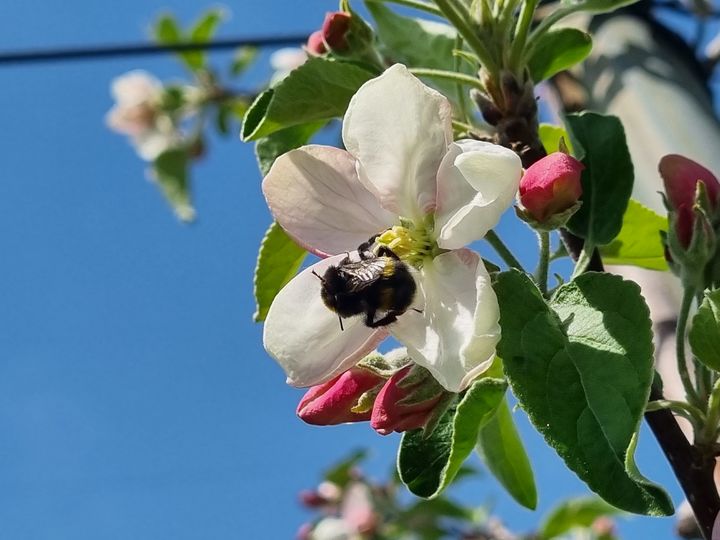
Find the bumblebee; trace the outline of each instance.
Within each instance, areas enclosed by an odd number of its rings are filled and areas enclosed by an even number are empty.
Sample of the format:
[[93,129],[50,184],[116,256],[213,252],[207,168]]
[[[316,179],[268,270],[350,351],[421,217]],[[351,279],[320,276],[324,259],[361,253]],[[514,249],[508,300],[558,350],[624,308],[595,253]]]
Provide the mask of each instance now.
[[[358,247],[359,261],[351,261],[348,254],[339,264],[328,267],[323,276],[315,274],[321,281],[321,297],[327,307],[338,314],[341,330],[343,330],[342,318],[365,314],[364,324],[371,328],[378,328],[392,323],[409,308],[413,301],[416,291],[416,284],[407,265],[387,246],[379,246],[375,252],[370,249],[376,237],[372,238]],[[379,312],[382,316],[376,319]]]

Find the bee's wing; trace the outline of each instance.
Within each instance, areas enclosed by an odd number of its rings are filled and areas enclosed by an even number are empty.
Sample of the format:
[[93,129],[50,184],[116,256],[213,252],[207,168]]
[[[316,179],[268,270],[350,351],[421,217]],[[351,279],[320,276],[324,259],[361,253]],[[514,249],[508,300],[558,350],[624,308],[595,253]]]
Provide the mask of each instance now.
[[386,262],[381,259],[375,259],[373,260],[367,260],[351,263],[347,263],[342,266],[342,272],[346,277],[349,291],[356,292],[362,291],[374,283],[382,277]]

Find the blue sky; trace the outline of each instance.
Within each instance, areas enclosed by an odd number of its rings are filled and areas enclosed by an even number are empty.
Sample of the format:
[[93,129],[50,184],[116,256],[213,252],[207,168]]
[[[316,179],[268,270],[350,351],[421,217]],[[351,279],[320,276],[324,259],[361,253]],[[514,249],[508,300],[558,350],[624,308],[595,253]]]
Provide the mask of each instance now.
[[[160,539],[289,538],[308,515],[295,503],[298,490],[314,486],[324,468],[358,445],[370,448],[369,473],[382,478],[392,465],[398,436],[378,437],[365,425],[315,429],[297,420],[293,411],[302,392],[285,386],[283,373],[261,349],[261,327],[253,323],[252,274],[257,246],[271,219],[262,199],[252,148],[235,138],[212,141],[208,157],[193,169],[199,222],[189,227],[179,224],[144,174],[144,166],[123,138],[106,130],[102,118],[111,105],[109,82],[130,69],[143,68],[163,79],[183,76],[178,63],[167,56],[81,62],[0,67],[2,138],[0,148],[0,511],[0,537],[12,539]],[[139,0],[76,0],[71,3],[9,0],[0,4],[0,50],[143,40],[154,17],[167,8],[188,22],[205,6],[203,2]],[[337,6],[334,1],[274,1],[228,4],[234,15],[220,35],[233,36],[308,32],[319,26],[324,12]],[[586,492],[516,411],[538,478],[542,511],[563,497]],[[513,530],[530,530],[541,516],[521,509],[488,477],[466,482],[454,493],[470,505],[490,502]],[[638,462],[643,473],[666,486],[678,502],[679,490],[649,431],[643,431]],[[621,526],[626,537],[672,538],[670,519],[631,518]],[[534,249],[530,235],[508,218],[502,229],[527,262]],[[223,67],[229,56],[216,53],[212,62]],[[264,66],[256,69],[256,77],[267,75]]]

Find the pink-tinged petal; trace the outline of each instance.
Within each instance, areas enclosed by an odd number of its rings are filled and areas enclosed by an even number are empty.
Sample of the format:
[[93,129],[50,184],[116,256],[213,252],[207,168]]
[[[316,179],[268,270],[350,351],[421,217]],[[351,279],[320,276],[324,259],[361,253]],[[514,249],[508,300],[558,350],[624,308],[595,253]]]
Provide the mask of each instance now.
[[585,167],[580,161],[562,152],[554,152],[537,161],[527,169],[521,179],[519,191],[521,203],[526,212],[539,222],[543,222],[554,215],[567,210],[573,206],[582,195],[581,175]]
[[397,214],[410,218],[419,218],[434,209],[437,170],[452,140],[451,107],[447,99],[439,93],[423,84],[402,65],[398,64],[391,67],[380,76],[365,83],[351,100],[343,124],[343,140],[348,151],[358,159],[360,180],[377,196],[383,207]]
[[341,512],[343,519],[357,531],[366,534],[370,533],[377,527],[379,519],[378,515],[375,510],[372,494],[367,484],[360,482],[354,482],[347,487],[342,503]]
[[346,151],[327,146],[309,145],[289,152],[277,158],[261,185],[272,214],[286,232],[305,248],[319,255],[337,254],[354,249],[369,238],[392,225],[395,217],[380,207],[376,199],[358,180],[355,167],[355,159]]
[[433,385],[438,391],[434,393],[428,391],[427,381],[411,373],[416,366],[411,364],[398,371],[387,381],[379,392],[373,405],[371,420],[371,427],[382,435],[387,435],[393,432],[401,432],[424,427],[432,416],[436,407],[441,401],[445,394],[434,382]]
[[442,254],[424,265],[418,278],[419,295],[424,303],[422,314],[410,310],[398,318],[397,322],[390,326],[391,333],[406,346],[410,357],[418,364],[428,369],[442,386],[449,391],[458,392],[466,388],[475,377],[490,367],[495,354],[495,347],[500,338],[499,309],[489,276],[480,257],[471,250],[463,249]]
[[321,281],[312,272],[323,275],[328,266],[337,264],[346,256],[342,254],[322,260],[301,272],[278,293],[271,305],[264,326],[263,341],[265,349],[281,366],[287,374],[289,384],[300,387],[317,385],[330,380],[351,367],[374,348],[388,333],[383,329],[374,330],[365,326],[361,316],[343,319],[344,332],[340,330],[338,316],[323,304],[320,293]]
[[159,96],[162,88],[162,83],[152,75],[145,71],[141,70],[133,70],[115,78],[111,84],[111,92],[113,97],[121,107],[131,107],[152,100]]
[[461,140],[452,144],[439,169],[437,179],[437,204],[435,225],[438,232],[437,242],[439,246],[445,249],[457,249],[483,237],[493,227],[497,224],[501,216],[510,206],[517,192],[522,172],[521,160],[514,152],[501,146],[486,142],[471,140]]
[[363,395],[374,388],[378,388],[385,382],[384,378],[369,370],[358,367],[353,367],[332,380],[320,385],[312,386],[302,398],[297,408],[297,415],[308,424],[319,425],[332,425],[370,420],[371,414],[370,410],[360,413],[353,411]]
[[714,174],[706,168],[693,160],[677,154],[671,154],[663,157],[659,163],[659,171],[663,179],[666,193],[671,207],[676,209],[684,205],[689,208],[693,207],[697,182],[702,181],[705,185],[707,193],[713,208],[716,208],[720,189],[720,184]]
[[344,519],[332,516],[328,516],[323,518],[316,524],[311,536],[312,540],[362,540],[362,537],[354,527]]

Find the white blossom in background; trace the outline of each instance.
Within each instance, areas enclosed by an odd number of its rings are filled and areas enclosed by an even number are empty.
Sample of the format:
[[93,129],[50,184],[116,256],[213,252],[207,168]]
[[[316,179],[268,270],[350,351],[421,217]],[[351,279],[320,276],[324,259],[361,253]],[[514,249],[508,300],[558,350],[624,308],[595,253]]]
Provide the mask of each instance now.
[[269,62],[273,72],[270,83],[271,87],[286,77],[293,70],[305,63],[308,58],[307,54],[304,49],[297,47],[285,47],[277,50],[271,54]]
[[122,75],[114,79],[111,86],[111,92],[116,103],[106,116],[106,124],[114,131],[127,135],[141,158],[151,162],[165,151],[177,144],[179,137],[171,119],[160,111],[163,88],[162,83],[150,74],[141,70],[135,70]]
[[[509,149],[472,139],[452,142],[451,105],[445,97],[418,81],[403,65],[396,65],[364,84],[350,102],[343,124],[343,141],[347,150],[310,144],[279,157],[262,183],[265,197],[276,220],[300,245],[325,258],[297,275],[280,291],[271,306],[264,327],[264,346],[285,370],[290,384],[309,387],[329,380],[353,366],[390,333],[405,346],[411,359],[425,368],[449,391],[459,392],[491,365],[500,335],[498,303],[480,255],[463,247],[484,237],[514,200],[522,170],[519,158]],[[413,268],[418,289],[414,306],[387,327],[367,328],[360,316],[347,319],[341,332],[337,318],[321,301],[319,275],[373,235],[382,233],[379,239]]]

